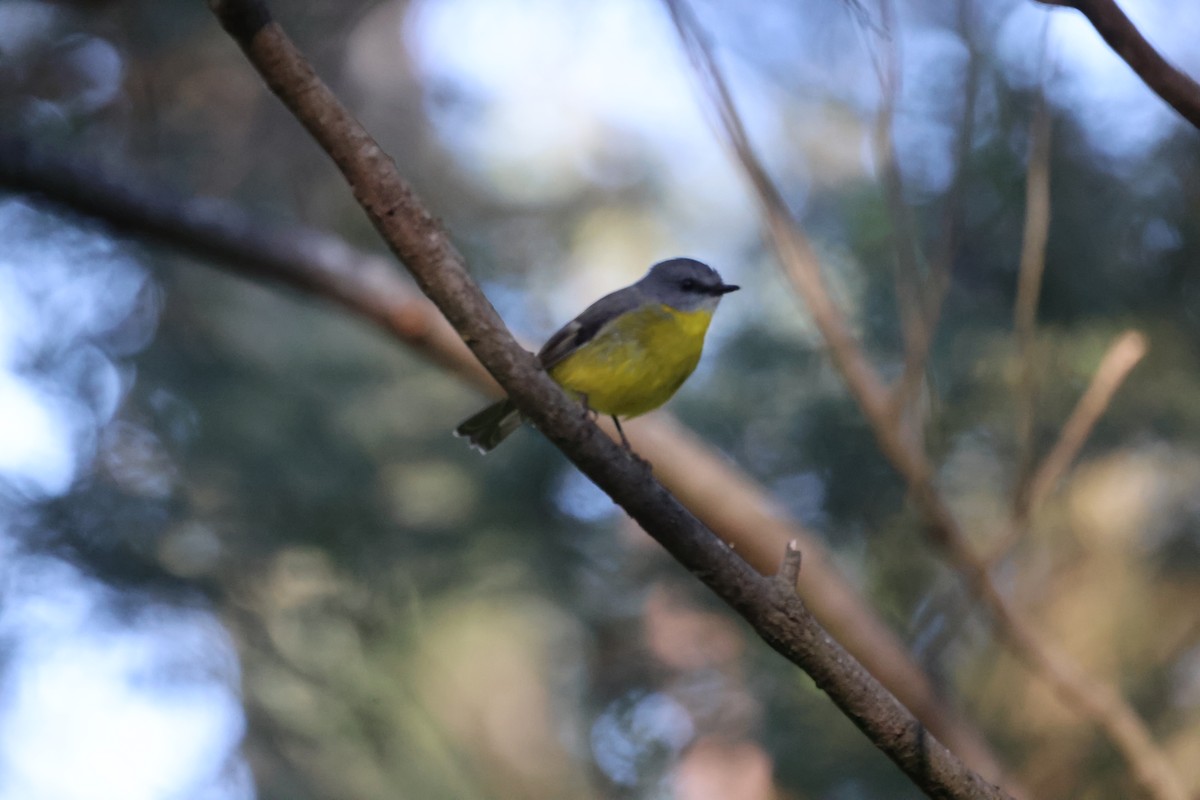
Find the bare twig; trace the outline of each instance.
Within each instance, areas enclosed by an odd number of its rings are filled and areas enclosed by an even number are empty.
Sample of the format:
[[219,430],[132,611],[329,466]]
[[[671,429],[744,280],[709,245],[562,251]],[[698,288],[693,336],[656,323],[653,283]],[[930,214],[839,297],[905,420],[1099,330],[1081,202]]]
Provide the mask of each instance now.
[[[907,362],[914,359],[916,350],[925,336],[924,307],[921,299],[924,281],[920,266],[922,260],[911,209],[905,200],[904,184],[897,160],[894,139],[894,122],[897,100],[901,93],[901,61],[899,36],[894,36],[879,43],[882,55],[873,46],[869,50],[879,86],[881,99],[873,135],[875,157],[882,177],[885,203],[890,218],[893,249],[895,254],[895,269],[894,282]],[[894,31],[892,0],[881,0],[879,5],[881,24],[885,30]],[[903,405],[896,410],[903,412]]]
[[[930,267],[926,314],[931,330],[935,329],[944,299],[949,287],[963,210],[963,195],[965,191],[969,159],[975,139],[975,121],[983,63],[976,37],[971,0],[958,0],[956,11],[956,30],[969,52],[962,84],[961,115],[958,121],[956,141],[953,148],[955,172],[943,206],[940,241]],[[928,357],[928,345],[923,356]]]
[[1091,380],[1063,427],[1056,442],[1029,479],[1028,486],[1013,509],[1013,517],[1004,536],[991,550],[986,559],[988,564],[995,564],[1009,552],[1025,534],[1029,527],[1030,518],[1045,501],[1077,456],[1095,426],[1110,404],[1115,394],[1129,374],[1145,355],[1147,348],[1145,335],[1132,330],[1122,333],[1108,348]]
[[1037,0],[1045,5],[1075,8],[1083,14],[1106,42],[1134,71],[1152,91],[1156,93],[1196,128],[1200,129],[1200,84],[1166,60],[1146,39],[1114,0]]
[[1120,335],[1105,353],[1091,381],[1064,425],[1055,444],[1042,461],[1032,478],[1028,495],[1028,505],[1031,510],[1039,507],[1054,489],[1078,454],[1098,421],[1110,404],[1113,397],[1128,375],[1147,353],[1146,337],[1138,331],[1130,330]]
[[682,40],[687,54],[719,118],[721,129],[759,199],[772,242],[778,251],[786,276],[806,302],[813,320],[829,347],[831,357],[842,372],[854,378],[846,381],[849,389],[871,419],[883,419],[889,415],[889,405],[882,380],[866,360],[844,316],[832,298],[821,274],[820,264],[806,236],[792,222],[790,212],[782,196],[755,153],[722,73],[717,66],[702,32],[682,0],[664,0]]
[[[36,154],[24,142],[0,142],[0,187],[31,193],[108,223],[118,231],[181,248],[239,276],[283,284],[320,299],[334,301],[432,361],[443,365],[475,387],[490,394],[502,391],[436,309],[387,259],[352,248],[343,240],[309,229],[270,228],[235,206],[216,200],[191,201],[164,189],[133,186],[126,172],[119,180],[77,160]],[[972,767],[991,780],[999,780],[1003,770],[978,731],[949,708],[909,650],[838,570],[823,541],[784,516],[759,486],[663,412],[634,421],[627,430],[637,452],[654,453],[653,472],[695,515],[763,576],[777,573],[781,551],[794,539],[804,551],[809,568],[797,589],[814,616],[938,738],[955,742],[955,750]]]
[[1044,97],[1039,95],[1030,127],[1030,150],[1027,168],[1025,221],[1014,310],[1014,329],[1020,365],[1020,380],[1016,395],[1017,419],[1016,439],[1018,450],[1017,479],[1014,494],[1014,508],[1022,508],[1026,503],[1034,456],[1037,397],[1034,344],[1036,331],[1036,316],[1044,270],[1046,246],[1050,227],[1050,145],[1051,119]]
[[959,522],[933,482],[933,471],[925,453],[912,445],[889,412],[890,403],[882,381],[866,357],[825,285],[819,262],[807,240],[791,218],[781,196],[754,153],[722,75],[709,48],[681,0],[664,0],[705,90],[723,125],[722,133],[742,166],[760,201],[771,239],[783,268],[808,307],[812,319],[826,341],[831,357],[872,429],[882,452],[908,484],[912,500],[926,521],[927,536],[940,547],[963,576],[968,587],[989,612],[997,632],[1013,652],[1038,675],[1049,682],[1070,707],[1099,726],[1126,760],[1143,792],[1159,800],[1187,800],[1187,794],[1167,757],[1153,740],[1143,720],[1112,687],[1085,673],[1068,655],[1038,635],[1031,622],[1001,594],[989,576],[986,563],[971,550]]
[[964,767],[818,625],[796,594],[757,573],[733,554],[652,478],[645,465],[602,434],[539,367],[535,358],[517,344],[468,274],[462,258],[384,153],[323,84],[263,6],[255,0],[209,0],[214,13],[273,90],[335,161],[377,230],[524,415],[669,552],[747,619],[773,648],[804,668],[868,737],[931,797],[999,797],[1003,794]]
[[[958,124],[954,153],[955,173],[946,195],[942,213],[940,241],[928,271],[921,297],[923,326],[918,330],[920,337],[907,352],[903,372],[894,389],[894,404],[898,411],[910,410],[909,420],[919,419],[911,410],[919,389],[927,379],[926,368],[949,288],[962,210],[962,198],[969,155],[974,138],[974,121],[981,67],[971,31],[968,0],[958,0],[958,33],[968,47],[968,60],[963,83],[962,114]],[[916,436],[917,443],[923,442],[923,437]]]
[[792,540],[786,546],[783,558],[775,579],[782,589],[794,592],[800,575],[802,560],[802,554],[798,541]]

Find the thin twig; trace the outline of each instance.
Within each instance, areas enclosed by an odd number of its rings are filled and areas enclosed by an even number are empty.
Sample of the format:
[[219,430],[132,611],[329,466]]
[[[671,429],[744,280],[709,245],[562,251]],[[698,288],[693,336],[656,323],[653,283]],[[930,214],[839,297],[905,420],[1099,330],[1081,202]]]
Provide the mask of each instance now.
[[1035,472],[1030,483],[1028,506],[1032,510],[1039,508],[1059,482],[1079,453],[1094,427],[1109,406],[1115,394],[1129,374],[1145,355],[1148,347],[1146,337],[1137,330],[1123,332],[1108,348],[1089,384],[1064,425],[1055,444]]
[[1015,399],[1016,410],[1017,476],[1014,493],[1013,508],[1020,509],[1027,505],[1028,491],[1034,460],[1037,398],[1035,341],[1037,312],[1045,263],[1045,256],[1050,227],[1050,157],[1051,117],[1043,95],[1039,96],[1030,126],[1030,147],[1026,178],[1026,207],[1014,313],[1014,330],[1021,376]]
[[533,355],[518,345],[467,272],[465,264],[445,232],[398,173],[395,166],[318,77],[258,0],[209,0],[215,14],[271,88],[337,164],[375,228],[517,406],[578,468],[604,490],[670,553],[743,616],[773,648],[803,668],[858,727],[928,795],[941,798],[1002,797],[1002,793],[969,770],[924,728],[818,625],[794,591],[756,573],[674,499],[637,460],[598,430],[539,366]]
[[1003,538],[993,546],[985,561],[992,566],[1006,556],[1028,531],[1031,517],[1050,495],[1078,455],[1093,429],[1110,404],[1114,396],[1129,374],[1145,355],[1148,347],[1145,335],[1130,329],[1116,338],[1106,351],[1088,386],[1079,399],[1063,427],[1056,442],[1031,476],[1020,503],[1014,507],[1013,517]]
[[[884,198],[890,221],[892,244],[895,256],[894,282],[906,362],[913,360],[917,349],[924,338],[923,279],[920,266],[922,260],[911,209],[905,199],[904,181],[899,168],[894,139],[894,122],[897,100],[901,93],[901,60],[899,36],[894,36],[878,45],[884,51],[879,56],[875,46],[868,48],[880,91],[880,104],[874,129],[873,146],[884,189]],[[881,24],[886,30],[894,30],[892,0],[879,0]],[[897,411],[902,413],[905,407],[898,407]]]
[[785,548],[783,559],[774,580],[782,589],[794,592],[800,575],[802,560],[802,552],[797,541],[792,539]]
[[1200,130],[1200,83],[1171,64],[1151,45],[1114,0],[1037,0],[1045,5],[1074,8],[1082,13],[1106,42],[1134,71],[1152,91],[1156,93],[1196,128]]
[[866,360],[844,315],[833,300],[821,274],[820,263],[808,239],[799,228],[793,225],[787,204],[755,153],[725,80],[698,25],[682,0],[664,0],[705,93],[711,98],[726,140],[751,184],[760,203],[771,239],[779,254],[785,275],[805,300],[814,321],[829,348],[831,357],[842,372],[854,378],[846,382],[850,391],[872,419],[887,417],[889,406],[882,380]]
[[995,628],[1009,648],[1038,675],[1047,680],[1070,707],[1099,726],[1122,755],[1143,791],[1158,800],[1189,800],[1186,792],[1165,753],[1157,746],[1140,716],[1112,687],[1085,673],[1067,654],[1037,634],[1031,622],[999,592],[988,573],[986,563],[972,551],[960,523],[933,482],[933,470],[924,452],[912,446],[889,412],[888,396],[882,381],[853,336],[840,308],[834,303],[821,274],[821,266],[806,238],[791,218],[777,190],[754,153],[713,54],[681,0],[664,0],[704,89],[724,126],[722,132],[750,181],[763,208],[768,230],[782,266],[805,302],[830,351],[831,357],[875,434],[881,450],[908,484],[912,500],[925,518],[927,536],[940,547],[963,576],[968,587],[989,612]]
[[[926,369],[950,285],[962,212],[962,202],[969,156],[974,139],[975,114],[981,70],[977,49],[974,45],[968,0],[958,0],[958,33],[968,47],[968,60],[963,83],[962,114],[958,124],[954,153],[955,173],[943,204],[940,239],[922,292],[922,319],[921,338],[907,355],[902,374],[894,389],[894,404],[898,410],[912,409],[918,391],[927,381]],[[910,413],[910,420],[916,416]]]

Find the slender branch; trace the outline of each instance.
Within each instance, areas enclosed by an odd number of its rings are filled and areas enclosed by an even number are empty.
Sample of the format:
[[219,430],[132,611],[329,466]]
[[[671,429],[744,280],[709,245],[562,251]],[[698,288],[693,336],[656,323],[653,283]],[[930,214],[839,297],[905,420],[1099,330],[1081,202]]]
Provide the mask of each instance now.
[[977,49],[974,45],[969,17],[969,0],[958,0],[958,34],[968,46],[968,61],[963,83],[962,114],[958,125],[954,153],[955,173],[945,199],[942,216],[940,241],[930,267],[922,298],[924,326],[920,330],[922,337],[906,356],[904,370],[894,389],[894,405],[900,410],[911,408],[918,390],[925,381],[928,361],[950,285],[961,219],[966,170],[974,136],[975,114],[981,70]]
[[757,196],[771,238],[786,276],[808,305],[810,314],[825,340],[834,363],[846,377],[847,387],[871,420],[888,417],[889,405],[882,380],[865,358],[845,317],[834,301],[822,277],[820,263],[809,241],[800,229],[792,224],[791,214],[781,194],[756,155],[725,80],[698,25],[682,0],[664,0],[703,90],[711,99],[727,141]]
[[[903,177],[899,169],[894,139],[894,123],[897,100],[901,93],[901,61],[899,37],[894,34],[893,7],[891,0],[881,0],[879,5],[881,26],[892,35],[876,43],[883,51],[881,56],[874,47],[869,49],[881,97],[873,133],[873,146],[884,189],[884,198],[890,221],[892,245],[895,260],[894,283],[906,364],[916,360],[917,354],[927,336],[922,298],[923,282],[920,265],[922,260],[911,209],[906,202]],[[897,404],[897,413],[902,414],[908,406]]]
[[1152,91],[1156,93],[1196,128],[1200,130],[1200,84],[1166,60],[1147,40],[1114,0],[1036,0],[1044,5],[1074,8],[1083,14],[1110,47],[1124,60]]
[[1037,310],[1044,271],[1046,246],[1050,228],[1050,150],[1051,118],[1043,95],[1039,97],[1030,126],[1030,148],[1026,179],[1026,202],[1023,238],[1014,311],[1014,329],[1020,365],[1020,379],[1016,396],[1017,416],[1016,438],[1018,449],[1017,478],[1012,507],[1019,510],[1027,506],[1029,481],[1031,477],[1034,458],[1037,394],[1034,352]]
[[1031,620],[1010,603],[995,586],[982,559],[974,553],[959,522],[933,482],[933,470],[924,451],[912,445],[889,411],[890,404],[882,381],[853,336],[844,315],[827,289],[817,257],[755,154],[713,53],[681,0],[664,0],[704,89],[723,125],[722,131],[758,197],[776,254],[825,340],[833,361],[872,429],[881,450],[908,485],[911,499],[926,521],[926,533],[962,575],[968,587],[988,611],[996,631],[1015,654],[1038,675],[1047,681],[1072,709],[1100,726],[1130,767],[1143,792],[1159,800],[1187,800],[1187,794],[1165,753],[1156,745],[1143,720],[1115,689],[1085,672],[1066,653],[1037,634]]
[[1105,353],[1085,392],[1080,397],[1062,429],[1056,442],[1029,479],[1028,488],[1020,495],[1021,500],[1014,508],[1013,517],[1003,537],[990,551],[985,562],[992,566],[1005,556],[1027,532],[1031,516],[1044,502],[1060,481],[1128,375],[1147,353],[1146,337],[1141,332],[1130,330],[1117,337]]
[[[500,393],[499,387],[433,305],[419,293],[387,259],[355,249],[343,240],[309,229],[269,228],[234,205],[213,199],[188,200],[162,188],[134,187],[126,174],[119,180],[77,160],[39,155],[21,141],[0,142],[0,187],[31,193],[106,222],[116,230],[186,250],[238,276],[284,285],[323,300],[332,300],[484,392]],[[822,540],[785,516],[761,487],[666,414],[660,413],[631,422],[626,429],[638,452],[654,453],[653,473],[693,512],[761,575],[775,574],[788,541],[798,541],[809,567],[797,590],[816,618],[939,739],[955,742],[955,750],[970,765],[990,780],[998,780],[1004,771],[978,731],[948,706],[906,647],[837,568]]]
[[1105,353],[1091,381],[1064,425],[1055,444],[1034,473],[1030,485],[1028,505],[1030,509],[1037,509],[1048,497],[1077,456],[1095,426],[1110,404],[1115,394],[1129,374],[1147,353],[1147,340],[1141,332],[1130,330],[1120,335]]
[[253,0],[209,0],[215,14],[271,88],[335,161],[376,229],[516,405],[573,462],[684,565],[744,616],[773,648],[803,667],[869,738],[932,797],[1002,797],[1000,792],[964,767],[818,625],[794,591],[754,572],[654,480],[644,462],[632,457],[599,431],[539,366],[535,358],[516,343],[467,272],[464,260],[385,154],[314,73],[262,4]]
[[[943,206],[940,241],[931,265],[930,283],[926,314],[935,328],[942,304],[949,287],[963,210],[963,196],[966,190],[968,163],[975,140],[975,123],[983,67],[973,21],[971,0],[957,0],[956,32],[967,48],[968,54],[962,85],[961,110],[953,152],[955,172]],[[928,346],[924,354],[928,358]]]

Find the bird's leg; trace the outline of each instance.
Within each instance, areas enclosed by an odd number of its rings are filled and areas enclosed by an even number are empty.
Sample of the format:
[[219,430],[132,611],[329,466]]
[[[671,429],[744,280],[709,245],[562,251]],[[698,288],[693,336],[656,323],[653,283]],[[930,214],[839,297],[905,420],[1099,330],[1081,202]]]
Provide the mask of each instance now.
[[610,415],[620,436],[621,442],[626,450],[632,452],[632,448],[629,441],[624,433],[618,418],[616,415]]
[[[617,416],[612,414],[611,417],[622,442],[624,449],[634,455],[634,457],[640,459],[632,449],[632,447],[624,432]],[[583,410],[585,419],[591,415],[594,419],[598,419],[599,413],[591,409],[588,402],[588,398],[586,394],[580,394],[579,397]]]

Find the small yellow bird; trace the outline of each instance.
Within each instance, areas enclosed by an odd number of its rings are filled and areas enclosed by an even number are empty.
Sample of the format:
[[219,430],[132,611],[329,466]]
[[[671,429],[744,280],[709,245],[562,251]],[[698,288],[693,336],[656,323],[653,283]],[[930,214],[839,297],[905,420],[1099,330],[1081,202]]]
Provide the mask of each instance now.
[[[724,283],[716,271],[696,259],[678,258],[656,263],[641,280],[600,299],[550,337],[537,355],[550,376],[589,410],[611,416],[626,448],[630,448],[618,417],[632,418],[652,410],[667,402],[692,373],[700,359],[707,329],[722,296],[741,287]],[[494,403],[461,423],[454,431],[482,452],[489,452],[522,424],[521,415],[509,399]]]

